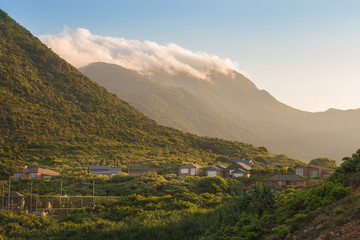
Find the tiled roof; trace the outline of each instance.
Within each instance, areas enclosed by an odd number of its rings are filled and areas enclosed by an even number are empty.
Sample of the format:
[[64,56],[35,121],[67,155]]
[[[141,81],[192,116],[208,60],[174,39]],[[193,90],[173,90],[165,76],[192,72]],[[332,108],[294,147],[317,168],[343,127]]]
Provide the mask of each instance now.
[[252,160],[242,159],[233,159],[232,161],[233,163],[238,162],[243,163],[247,165],[252,165],[252,163],[253,165]]
[[108,170],[109,168],[109,166],[97,166],[91,165],[87,168],[90,170]]
[[29,166],[29,167],[22,169],[24,170],[17,171],[14,173],[40,173],[44,175],[54,176],[58,176],[61,175],[57,172],[49,169],[45,169],[38,166]]
[[202,168],[200,165],[196,164],[189,164],[185,165],[180,167],[181,168]]
[[249,171],[239,168],[235,170],[231,173],[246,173]]
[[213,166],[208,169],[206,170],[209,171],[223,171],[225,170],[216,166]]
[[113,174],[114,173],[122,172],[122,169],[120,168],[110,168],[110,170]]
[[227,171],[231,170],[235,170],[239,168],[242,168],[248,171],[252,168],[251,167],[243,163],[239,162],[234,162],[233,164],[225,169]]
[[217,165],[216,167],[221,169],[224,170],[228,167],[227,166],[221,165]]
[[297,175],[275,175],[270,177],[269,176],[268,181],[306,181],[306,180]]

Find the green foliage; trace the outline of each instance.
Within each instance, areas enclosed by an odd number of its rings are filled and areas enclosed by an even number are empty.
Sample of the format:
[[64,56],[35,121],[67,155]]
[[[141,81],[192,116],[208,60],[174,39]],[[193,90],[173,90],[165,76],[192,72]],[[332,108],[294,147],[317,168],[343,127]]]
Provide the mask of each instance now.
[[290,167],[279,165],[275,165],[277,166],[269,166],[259,167],[255,167],[250,170],[251,176],[252,179],[258,181],[266,181],[270,176],[279,175],[293,174],[294,170],[293,168],[288,168]]
[[206,192],[215,194],[216,193],[226,193],[228,190],[228,183],[221,177],[217,176],[215,177],[205,177],[201,178],[197,185],[198,190],[202,193]]
[[309,162],[310,165],[314,165],[324,167],[332,168],[336,168],[337,166],[336,161],[325,157],[323,158],[318,158],[314,159]]
[[352,157],[347,157],[343,158],[343,162],[340,166],[340,167],[336,168],[335,173],[332,174],[329,178],[330,181],[332,181],[345,184],[347,186],[352,186],[355,188],[360,186],[360,182],[359,178],[360,174],[360,148],[357,152],[352,155]]
[[278,204],[279,208],[278,213],[278,218],[282,221],[284,221],[291,218],[291,216],[294,216],[298,213],[305,213],[316,209],[324,206],[334,201],[342,198],[351,193],[351,188],[346,188],[340,184],[336,184],[332,182],[328,182],[316,187],[295,191],[281,196]]

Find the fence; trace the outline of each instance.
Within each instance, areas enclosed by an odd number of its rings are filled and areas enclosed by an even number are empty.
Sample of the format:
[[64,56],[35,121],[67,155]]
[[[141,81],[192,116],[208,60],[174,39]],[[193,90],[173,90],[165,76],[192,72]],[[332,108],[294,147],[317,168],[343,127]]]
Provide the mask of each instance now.
[[50,215],[56,217],[60,217],[66,215],[70,212],[76,210],[82,209],[87,206],[92,206],[98,203],[103,203],[110,204],[119,200],[124,197],[118,196],[63,196],[41,195],[33,195],[35,196],[10,197],[10,202],[8,196],[0,197],[1,201],[1,208],[3,209],[15,211],[24,211],[38,215]]

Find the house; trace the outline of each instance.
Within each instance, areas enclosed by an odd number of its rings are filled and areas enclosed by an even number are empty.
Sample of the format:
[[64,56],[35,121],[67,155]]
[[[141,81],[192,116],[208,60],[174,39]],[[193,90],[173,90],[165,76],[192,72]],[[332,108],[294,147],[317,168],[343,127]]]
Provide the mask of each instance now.
[[17,171],[13,173],[14,179],[16,180],[29,177],[30,178],[47,179],[60,176],[60,173],[57,172],[49,169],[45,169],[38,166],[24,166],[24,169]]
[[250,177],[250,175],[249,171],[245,170],[241,168],[239,168],[235,170],[231,173],[232,178],[233,177]]
[[293,186],[299,186],[306,185],[306,180],[303,178],[297,175],[275,175],[268,178],[267,181],[270,182],[278,184],[280,186],[288,185]]
[[110,178],[117,174],[122,172],[122,169],[120,168],[111,168],[108,166],[90,166],[88,167],[88,171],[91,175],[92,174],[99,176],[105,176]]
[[313,165],[298,165],[294,167],[296,176],[297,175],[300,175],[306,177],[321,177],[326,178],[330,176],[335,170],[331,168],[322,167]]
[[200,165],[196,164],[186,164],[188,165],[181,166],[179,169],[179,176],[193,176],[201,174],[202,168]]
[[251,160],[244,159],[240,158],[242,159],[234,159],[233,158],[232,163],[237,163],[237,162],[245,164],[249,166],[255,165],[253,164],[255,163]]
[[206,170],[206,176],[219,176],[224,177],[225,175],[225,170],[227,167],[222,165],[218,165],[216,166],[210,167],[210,168]]
[[250,175],[251,166],[248,165],[241,162],[233,162],[232,165],[231,165],[225,169],[225,176],[228,176],[239,177],[243,175],[245,177],[249,177]]
[[139,166],[129,166],[128,169],[128,174],[131,175],[139,175],[147,173],[152,172],[158,173],[158,169],[154,168],[145,167]]

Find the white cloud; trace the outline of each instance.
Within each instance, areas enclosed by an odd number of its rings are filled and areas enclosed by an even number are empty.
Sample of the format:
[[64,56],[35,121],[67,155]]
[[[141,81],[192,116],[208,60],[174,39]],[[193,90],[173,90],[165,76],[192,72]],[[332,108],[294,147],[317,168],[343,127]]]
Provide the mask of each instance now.
[[183,48],[175,44],[170,43],[165,46],[149,41],[145,41],[129,40],[122,38],[94,35],[88,30],[83,28],[77,28],[75,31],[65,26],[64,31],[57,35],[43,35],[38,37],[49,47],[63,58],[78,68],[93,62],[105,62],[120,65],[126,68],[134,70],[144,74],[162,70],[171,73],[182,71],[187,72],[201,79],[207,80],[207,74],[211,71],[215,70],[226,74],[230,68],[239,72],[238,64],[228,59],[222,59],[215,55],[210,55],[203,52],[193,52]]

